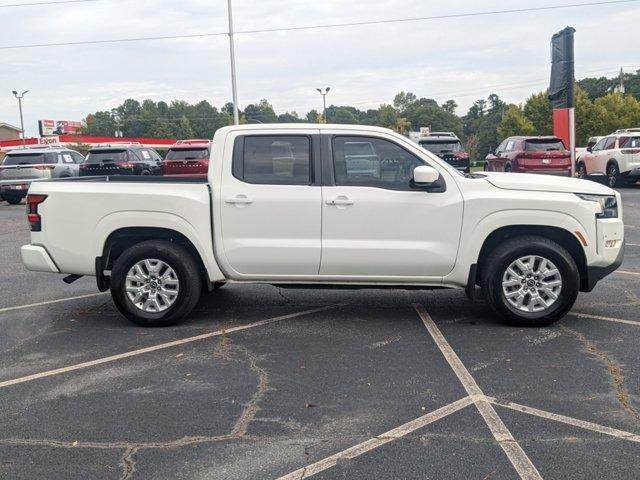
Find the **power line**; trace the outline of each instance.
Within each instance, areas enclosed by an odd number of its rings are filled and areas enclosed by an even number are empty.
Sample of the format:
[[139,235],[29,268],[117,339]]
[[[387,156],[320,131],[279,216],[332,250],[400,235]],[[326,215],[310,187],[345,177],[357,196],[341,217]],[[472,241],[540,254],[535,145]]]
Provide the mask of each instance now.
[[[584,7],[620,4],[635,3],[640,0],[606,0],[608,1],[585,2],[581,3],[539,7],[461,13],[419,17],[340,23],[299,26],[235,31],[235,35],[296,31],[333,28],[353,27],[399,23],[440,20],[484,16],[535,12]],[[65,46],[132,42],[177,39],[198,38],[228,35],[228,32],[206,33],[127,38],[64,42],[29,44],[6,45],[0,46],[0,50],[11,49],[18,49]],[[65,0],[69,2],[76,1],[99,1],[97,0]]]
[[0,5],[0,8],[25,7],[30,6],[38,6],[55,5],[62,4],[81,3],[85,3],[101,1],[102,0],[58,0],[56,1],[37,2],[25,3],[20,3],[12,4]]

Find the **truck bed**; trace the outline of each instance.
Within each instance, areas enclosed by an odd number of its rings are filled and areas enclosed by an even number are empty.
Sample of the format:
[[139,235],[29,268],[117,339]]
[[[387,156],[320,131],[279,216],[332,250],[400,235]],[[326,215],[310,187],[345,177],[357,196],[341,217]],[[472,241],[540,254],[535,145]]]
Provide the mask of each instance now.
[[32,232],[32,245],[44,245],[60,272],[82,275],[95,275],[95,259],[104,255],[104,245],[111,234],[133,226],[172,229],[191,239],[202,257],[214,265],[211,219],[211,193],[205,176],[163,177],[141,176],[132,177],[120,176],[106,177],[82,177],[32,183],[29,193],[47,195],[46,200],[39,205],[42,228],[41,232]]

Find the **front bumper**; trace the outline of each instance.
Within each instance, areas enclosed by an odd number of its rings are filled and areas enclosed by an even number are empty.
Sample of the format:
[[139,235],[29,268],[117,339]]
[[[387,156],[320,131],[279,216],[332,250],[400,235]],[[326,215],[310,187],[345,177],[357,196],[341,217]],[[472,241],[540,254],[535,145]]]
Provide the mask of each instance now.
[[618,255],[612,264],[604,267],[600,266],[587,266],[587,280],[586,284],[582,290],[586,292],[589,292],[593,290],[598,282],[616,270],[622,265],[625,249],[624,241],[619,251]]
[[597,234],[597,256],[587,267],[587,277],[585,282],[581,286],[582,291],[591,291],[599,281],[619,268],[623,261],[625,250],[624,229],[624,225],[621,219],[616,218],[614,219],[601,219],[596,222]]
[[23,263],[28,270],[33,271],[53,273],[60,273],[59,269],[45,248],[37,245],[25,245],[21,247],[21,255]]

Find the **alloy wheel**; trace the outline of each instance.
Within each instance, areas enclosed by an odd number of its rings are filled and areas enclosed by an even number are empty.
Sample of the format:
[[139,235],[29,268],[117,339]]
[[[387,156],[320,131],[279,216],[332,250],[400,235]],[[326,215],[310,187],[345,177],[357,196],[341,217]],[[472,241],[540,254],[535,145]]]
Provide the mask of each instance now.
[[148,313],[155,313],[162,312],[170,308],[178,298],[180,283],[176,273],[172,267],[161,260],[155,259],[144,259],[133,265],[127,274],[125,285],[126,294],[130,301],[139,309]]
[[550,260],[538,255],[530,255],[519,258],[510,264],[505,271],[502,280],[503,294],[508,303],[514,308],[520,311],[530,313],[539,313],[549,309],[558,299],[562,290],[563,283],[560,271]]

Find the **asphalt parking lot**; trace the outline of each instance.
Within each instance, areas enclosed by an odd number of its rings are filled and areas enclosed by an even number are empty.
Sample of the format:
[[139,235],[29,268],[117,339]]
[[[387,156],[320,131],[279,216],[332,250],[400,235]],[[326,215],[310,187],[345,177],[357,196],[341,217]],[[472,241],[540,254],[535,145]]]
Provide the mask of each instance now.
[[83,279],[69,286],[56,276],[26,272],[19,261],[19,246],[29,241],[23,206],[0,205],[0,479],[299,479],[375,479],[639,478],[640,464],[640,187],[622,189],[628,250],[622,267],[588,294],[581,294],[573,312],[557,325],[539,330],[505,327],[480,303],[471,304],[461,291],[349,290],[286,290],[268,286],[228,286],[203,297],[191,320],[168,329],[141,329],[120,317],[107,294],[96,294],[93,279]]

